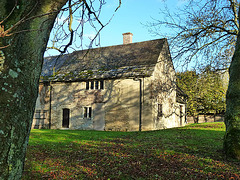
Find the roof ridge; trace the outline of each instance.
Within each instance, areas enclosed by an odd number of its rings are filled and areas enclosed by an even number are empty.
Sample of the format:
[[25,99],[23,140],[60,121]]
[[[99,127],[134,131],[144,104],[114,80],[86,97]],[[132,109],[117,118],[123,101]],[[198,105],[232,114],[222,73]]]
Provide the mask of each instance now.
[[114,47],[127,46],[133,46],[137,44],[147,43],[157,41],[167,41],[167,39],[165,38],[161,38],[159,39],[155,39],[146,41],[136,42],[131,43],[127,44],[123,44],[113,45],[100,47],[92,48],[85,49],[73,51],[73,52],[61,55],[50,56],[44,57],[46,58],[50,58],[55,57],[68,55],[75,54],[79,52],[87,51],[92,50],[102,49]]
[[[74,72],[78,72],[81,74],[82,71],[87,70],[91,71],[104,69],[106,71],[110,71],[115,69],[119,70],[115,72],[118,78],[121,71],[124,75],[128,77],[138,75],[149,75],[153,72],[153,68],[147,68],[155,66],[158,61],[159,56],[162,51],[167,51],[164,45],[166,42],[166,38],[160,39],[120,45],[103,47],[86,50],[78,51],[68,54],[61,56],[56,56],[46,57],[43,65],[42,76],[53,76],[54,72],[58,72],[58,74],[68,74]],[[130,68],[132,71],[132,73],[128,71],[123,67],[135,67],[133,66],[144,67],[142,68]],[[103,77],[106,77],[110,78],[110,74],[109,74]],[[115,74],[111,74],[113,76]]]

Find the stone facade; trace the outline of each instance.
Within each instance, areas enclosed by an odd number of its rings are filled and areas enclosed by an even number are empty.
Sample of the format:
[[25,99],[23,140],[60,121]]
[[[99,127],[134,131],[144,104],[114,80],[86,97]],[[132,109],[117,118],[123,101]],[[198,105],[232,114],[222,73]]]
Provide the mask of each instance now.
[[[177,88],[175,82],[175,73],[168,47],[167,40],[156,40],[161,46],[157,51],[145,57],[151,56],[157,58],[153,61],[150,57],[151,64],[143,61],[126,66],[135,57],[134,62],[141,58],[145,59],[142,54],[150,52],[144,52],[144,45],[139,53],[132,54],[132,51],[122,56],[124,61],[127,56],[130,60],[126,64],[118,67],[102,70],[90,68],[86,71],[80,70],[85,73],[83,78],[82,74],[76,78],[73,74],[77,71],[69,72],[67,75],[72,74],[73,78],[66,78],[66,65],[61,67],[64,71],[59,70],[57,74],[53,76],[43,77],[39,87],[39,96],[37,100],[33,124],[33,128],[71,129],[92,130],[123,131],[140,131],[154,130],[181,126],[185,126],[185,105],[184,101],[178,101],[178,95],[184,100],[185,97],[177,92]],[[142,44],[133,43],[129,45],[114,46],[115,49],[120,49],[130,45],[133,48]],[[105,48],[105,58],[112,57]],[[157,44],[155,40],[148,43],[153,43]]]

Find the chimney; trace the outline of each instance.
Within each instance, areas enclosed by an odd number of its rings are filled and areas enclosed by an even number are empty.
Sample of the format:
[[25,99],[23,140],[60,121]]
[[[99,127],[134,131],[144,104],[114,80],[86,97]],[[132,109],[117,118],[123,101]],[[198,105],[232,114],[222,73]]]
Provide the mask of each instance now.
[[132,43],[132,38],[133,34],[130,32],[125,33],[121,34],[123,35],[123,44],[127,44]]

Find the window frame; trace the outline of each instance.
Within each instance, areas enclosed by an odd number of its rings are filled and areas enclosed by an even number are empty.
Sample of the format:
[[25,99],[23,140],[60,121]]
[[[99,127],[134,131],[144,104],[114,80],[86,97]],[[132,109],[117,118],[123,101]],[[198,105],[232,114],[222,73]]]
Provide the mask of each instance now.
[[92,119],[93,117],[93,108],[90,106],[86,106],[84,107],[83,108],[83,119]]
[[92,80],[90,81],[86,81],[86,90],[104,90],[104,80]]
[[163,117],[163,104],[159,103],[157,103],[157,116],[159,117]]
[[69,128],[70,126],[70,117],[71,119],[70,115],[71,117],[70,113],[72,111],[68,108],[63,108],[62,111],[62,128]]

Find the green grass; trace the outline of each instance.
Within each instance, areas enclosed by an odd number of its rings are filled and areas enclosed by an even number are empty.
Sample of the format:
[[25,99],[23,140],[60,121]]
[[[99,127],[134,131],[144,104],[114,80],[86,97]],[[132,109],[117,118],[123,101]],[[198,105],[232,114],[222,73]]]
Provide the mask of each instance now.
[[194,124],[179,128],[175,128],[157,131],[139,132],[114,132],[55,130],[32,130],[26,159],[23,179],[120,179],[215,179],[240,179],[240,162],[227,161],[223,155],[222,146],[225,127],[223,123],[204,123],[202,124]]

